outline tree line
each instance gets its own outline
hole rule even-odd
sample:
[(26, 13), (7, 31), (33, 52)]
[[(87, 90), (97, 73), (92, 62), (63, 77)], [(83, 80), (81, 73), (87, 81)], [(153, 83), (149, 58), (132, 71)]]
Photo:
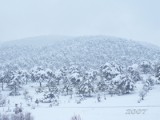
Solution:
[[(44, 68), (39, 66), (33, 68), (29, 70), (18, 69), (16, 70), (1, 70), (0, 73), (0, 77), (1, 89), (2, 91), (6, 89), (6, 88), (10, 90), (10, 94), (8, 95), (14, 95), (12, 96), (20, 95), (20, 91), (23, 87), (23, 85), (25, 85), (29, 83), (38, 83), (39, 87), (35, 90), (38, 92), (44, 92), (44, 88), (49, 97), (51, 97), (57, 94), (60, 95), (70, 95), (72, 96), (74, 94), (81, 95), (85, 97), (91, 97), (95, 95), (96, 94), (110, 94), (111, 96), (116, 95), (120, 95), (134, 93), (134, 91), (136, 87), (136, 82), (138, 81), (142, 81), (149, 86), (153, 84), (159, 84), (160, 82), (160, 64), (151, 64), (150, 62), (144, 61), (142, 63), (138, 64), (130, 65), (132, 66), (123, 67), (117, 64), (113, 63), (107, 63), (103, 65), (97, 70), (91, 69), (87, 70), (83, 70), (81, 66), (73, 65), (56, 70), (52, 70), (48, 68)], [(144, 75), (145, 75), (149, 76), (145, 79), (144, 80)]]

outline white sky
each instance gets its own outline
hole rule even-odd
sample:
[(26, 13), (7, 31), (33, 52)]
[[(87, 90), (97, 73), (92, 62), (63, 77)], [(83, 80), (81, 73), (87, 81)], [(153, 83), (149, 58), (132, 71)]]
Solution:
[(0, 41), (5, 41), (18, 39), (35, 36), (44, 35), (67, 35), (71, 36), (88, 35), (107, 35), (120, 37), (137, 40), (145, 41), (150, 42), (156, 44), (160, 46), (160, 0), (0, 0)]

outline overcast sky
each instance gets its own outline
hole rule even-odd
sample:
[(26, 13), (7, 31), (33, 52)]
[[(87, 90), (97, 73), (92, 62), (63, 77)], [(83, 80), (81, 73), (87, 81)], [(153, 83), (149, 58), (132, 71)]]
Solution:
[(67, 35), (71, 36), (88, 35), (107, 35), (114, 36), (131, 39), (145, 41), (160, 45), (160, 0), (0, 0), (0, 41), (5, 41), (18, 39), (35, 36), (46, 35)]

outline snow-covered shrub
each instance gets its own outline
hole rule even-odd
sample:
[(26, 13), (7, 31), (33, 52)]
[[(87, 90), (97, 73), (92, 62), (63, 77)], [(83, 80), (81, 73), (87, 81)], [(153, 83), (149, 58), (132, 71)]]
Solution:
[(39, 101), (37, 98), (35, 101), (35, 105), (36, 103), (38, 107)]
[(100, 102), (101, 102), (101, 97), (99, 93), (97, 96), (97, 101)]
[(19, 107), (18, 104), (15, 104), (15, 109), (14, 107), (13, 112), (9, 111), (7, 111), (0, 113), (0, 120), (33, 120), (33, 117), (30, 112), (24, 112), (24, 110), (22, 106), (22, 105), (21, 103)]
[(28, 90), (25, 89), (23, 93), (24, 97), (25, 97), (29, 94)]
[(54, 106), (59, 106), (59, 102), (58, 99), (54, 99), (54, 101), (52, 101), (51, 105)]
[(152, 87), (155, 85), (156, 81), (155, 77), (154, 76), (150, 76), (144, 81), (143, 82), (143, 90), (147, 92), (150, 90), (152, 90)]
[(139, 93), (140, 100), (139, 98), (138, 103), (140, 103), (143, 99), (144, 101), (144, 98), (147, 94), (149, 91), (150, 89), (151, 91), (151, 83), (149, 81), (149, 79), (145, 81), (142, 89)]
[(32, 113), (28, 112), (27, 113), (26, 112), (24, 116), (25, 120), (34, 120), (34, 117), (30, 114)]
[(25, 113), (21, 113), (17, 114), (11, 113), (0, 113), (0, 120), (34, 120), (33, 115), (32, 117), (31, 113), (27, 112)]
[(35, 109), (36, 107), (36, 105), (34, 104), (29, 105), (31, 106), (31, 109)]
[(85, 100), (85, 97), (83, 95), (79, 95), (78, 99), (76, 101), (77, 104), (81, 104), (81, 102)]
[(10, 120), (10, 119), (8, 114), (1, 114), (0, 112), (0, 120)]
[(59, 96), (54, 93), (55, 92), (49, 91), (45, 91), (45, 93), (43, 97), (40, 101), (40, 102), (45, 103), (53, 103), (50, 105), (55, 105), (55, 106), (59, 105)]
[(17, 96), (22, 95), (17, 91), (13, 91), (8, 94), (11, 96)]
[(54, 93), (48, 92), (47, 91), (44, 95), (44, 96), (40, 101), (43, 103), (52, 103), (50, 102), (54, 101), (55, 97)]
[(44, 87), (37, 87), (35, 90), (35, 91), (37, 94), (40, 93), (44, 92)]
[(151, 87), (155, 85), (157, 81), (155, 77), (156, 76), (149, 76), (145, 82), (147, 82), (145, 83), (149, 85), (147, 86), (151, 86)]
[(75, 115), (70, 119), (73, 120), (81, 120), (81, 119), (80, 115)]
[(138, 103), (140, 103), (143, 99), (144, 101), (144, 97), (147, 95), (147, 91), (143, 90), (142, 89), (139, 93), (140, 100), (139, 98)]

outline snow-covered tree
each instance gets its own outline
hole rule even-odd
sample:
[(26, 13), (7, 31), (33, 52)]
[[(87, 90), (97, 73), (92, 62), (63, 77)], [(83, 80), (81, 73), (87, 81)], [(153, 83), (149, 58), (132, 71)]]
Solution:
[(139, 66), (140, 70), (143, 74), (148, 74), (152, 73), (153, 69), (151, 63), (147, 61), (142, 61), (144, 62), (141, 62)]
[(117, 89), (118, 85), (118, 82), (116, 81), (111, 81), (109, 82), (108, 82), (106, 86), (107, 86), (107, 92), (112, 96), (116, 94), (120, 94), (119, 90)]
[(8, 87), (9, 87), (11, 91), (10, 95), (13, 96), (15, 96), (20, 95), (19, 91), (23, 82), (22, 82), (20, 78), (21, 78), (21, 74), (20, 76), (19, 72), (14, 72), (14, 76), (12, 80), (11, 78), (10, 84), (9, 82)]
[(6, 83), (9, 84), (14, 77), (14, 73), (15, 71), (6, 70), (5, 72), (4, 70), (4, 78)]
[(63, 81), (63, 83), (62, 87), (63, 85), (62, 89), (62, 93), (66, 95), (72, 95), (73, 93), (73, 89), (74, 89), (71, 81), (66, 77)]
[(128, 67), (127, 70), (127, 71), (129, 74), (132, 80), (136, 82), (142, 80), (142, 76), (141, 78), (139, 71), (138, 70), (138, 64), (133, 64), (133, 65)]
[(123, 74), (119, 74), (121, 75), (118, 75), (114, 78), (108, 83), (108, 93), (112, 95), (111, 96), (115, 94), (121, 95), (124, 94), (128, 94), (132, 92), (133, 90), (134, 92), (135, 85), (134, 81), (127, 75)]
[(81, 72), (79, 67), (77, 66), (73, 66), (75, 65), (72, 66), (69, 68), (67, 77), (71, 82), (74, 87), (78, 86), (83, 79), (83, 76)]
[(117, 87), (121, 94), (128, 94), (134, 91), (135, 87), (135, 82), (127, 75), (122, 75), (121, 74), (120, 81)]
[(30, 78), (29, 79), (29, 74), (27, 70), (24, 70), (20, 69), (14, 72), (15, 73), (18, 75), (19, 79), (20, 80), (22, 84), (27, 84)]
[(103, 91), (103, 93), (107, 92), (108, 88), (109, 84), (108, 86), (108, 81), (103, 80), (105, 79), (100, 79), (97, 84), (97, 87), (96, 92), (98, 92), (102, 93)]
[(156, 71), (155, 75), (158, 80), (157, 81), (158, 84), (160, 84), (160, 65), (157, 65), (156, 70)]
[(55, 80), (55, 75), (53, 71), (54, 70), (52, 70), (48, 68), (47, 70), (46, 68), (46, 72), (47, 80), (50, 80), (54, 78)]
[(31, 79), (33, 79), (33, 81), (39, 82), (39, 87), (42, 87), (42, 82), (44, 82), (47, 78), (47, 74), (45, 70), (46, 69), (44, 69), (41, 67), (36, 67), (32, 69), (31, 72), (32, 76), (31, 74)]
[(105, 92), (107, 92), (112, 95), (115, 94), (117, 94), (118, 90), (117, 92), (117, 87), (120, 80), (120, 77), (119, 77), (123, 72), (122, 67), (114, 63), (110, 64), (111, 63), (106, 63), (105, 65), (101, 66), (100, 72), (101, 80), (98, 84), (99, 90)]
[(5, 77), (5, 76), (3, 71), (0, 71), (0, 80), (2, 92), (4, 89)]
[(68, 70), (67, 72), (67, 67), (62, 67), (62, 68), (55, 71), (56, 83), (58, 85), (59, 85), (64, 82), (62, 81), (66, 78), (67, 74)]
[(55, 94), (57, 94), (59, 92), (58, 89), (57, 85), (55, 81), (55, 79), (52, 79), (48, 81), (47, 85), (49, 92), (51, 92)]
[(25, 83), (23, 84), (28, 84), (28, 83), (30, 80), (30, 75), (28, 71), (26, 70), (21, 70), (21, 80)]
[(140, 100), (139, 98), (138, 102), (139, 103), (143, 100), (144, 100), (145, 97), (148, 93), (150, 89), (151, 91), (151, 87), (150, 78), (147, 79), (147, 80), (142, 83), (144, 84), (142, 88), (142, 89), (139, 93)]
[(120, 74), (121, 70), (122, 69), (118, 69), (121, 68), (119, 66), (114, 64), (106, 63), (105, 65), (101, 66), (100, 72), (103, 78), (108, 81), (111, 80), (119, 74)]
[(95, 83), (96, 77), (93, 71), (87, 71), (83, 77), (83, 79), (80, 84), (79, 87), (79, 94), (82, 94), (84, 96), (90, 97), (93, 95), (91, 94), (95, 92)]
[(155, 76), (151, 75), (153, 76), (150, 76), (146, 79), (145, 83), (149, 85), (148, 86), (152, 87), (153, 86), (155, 85), (157, 81), (156, 80)]

